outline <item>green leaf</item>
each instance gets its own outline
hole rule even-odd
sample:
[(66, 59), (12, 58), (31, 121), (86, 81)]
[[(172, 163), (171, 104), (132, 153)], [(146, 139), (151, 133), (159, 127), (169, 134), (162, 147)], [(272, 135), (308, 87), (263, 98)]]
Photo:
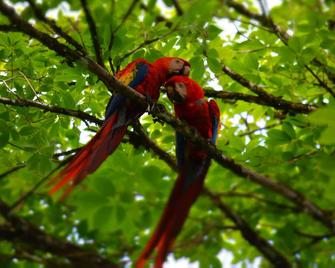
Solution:
[(215, 38), (219, 36), (219, 35), (222, 31), (221, 29), (214, 25), (209, 25), (206, 29), (207, 35), (209, 40), (215, 39)]
[(283, 144), (288, 143), (291, 139), (291, 138), (286, 132), (276, 129), (270, 129), (268, 133), (269, 138), (268, 143), (273, 144)]
[(201, 80), (205, 71), (203, 59), (200, 57), (194, 57), (189, 60), (189, 61), (192, 67), (191, 70), (191, 75), (194, 80)]
[(323, 108), (320, 108), (316, 111), (309, 115), (309, 118), (310, 122), (316, 125), (330, 125), (335, 126), (335, 107), (329, 106), (327, 106)]
[(325, 144), (332, 145), (330, 144), (335, 144), (335, 125), (334, 125), (327, 127), (322, 133), (320, 139), (320, 143)]
[(284, 123), (282, 128), (285, 133), (292, 139), (294, 139), (296, 136), (295, 131), (291, 123), (287, 122)]

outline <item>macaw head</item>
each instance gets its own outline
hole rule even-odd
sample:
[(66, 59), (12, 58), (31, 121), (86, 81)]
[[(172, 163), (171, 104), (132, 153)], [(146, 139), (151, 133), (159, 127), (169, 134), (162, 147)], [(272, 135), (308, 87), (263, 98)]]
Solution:
[(175, 75), (179, 75), (188, 76), (190, 72), (190, 64), (186, 61), (180, 58), (176, 57), (164, 57), (157, 59), (153, 64), (153, 65), (161, 70), (161, 72), (165, 73), (167, 78), (168, 78)]
[(183, 76), (177, 75), (179, 76), (174, 76), (169, 79), (166, 83), (165, 85), (167, 92), (168, 97), (172, 102), (176, 104), (180, 104), (188, 102), (193, 102), (203, 98), (204, 96), (204, 92), (202, 88), (193, 80), (185, 76)]

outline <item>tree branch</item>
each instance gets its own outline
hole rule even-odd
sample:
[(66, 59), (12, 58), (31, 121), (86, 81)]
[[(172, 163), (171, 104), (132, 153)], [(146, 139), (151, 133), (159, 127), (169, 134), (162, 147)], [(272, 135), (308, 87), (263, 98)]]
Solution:
[(134, 9), (139, 1), (137, 0), (133, 0), (129, 7), (128, 8), (128, 9), (124, 15), (121, 21), (118, 25), (113, 31), (113, 37), (114, 37), (118, 30), (121, 28), (128, 18), (132, 13)]
[(55, 32), (65, 39), (68, 43), (72, 45), (79, 51), (85, 55), (86, 53), (85, 49), (75, 40), (69, 35), (63, 31), (61, 27), (58, 26), (54, 20), (48, 19), (40, 8), (36, 5), (34, 0), (27, 0), (31, 8), (35, 14), (38, 19), (44, 22), (50, 26)]
[(2, 24), (4, 25), (0, 25), (0, 31), (5, 32), (20, 32), (20, 30), (16, 27), (14, 25), (10, 25)]
[(243, 133), (239, 134), (240, 137), (247, 136), (255, 133), (256, 132), (264, 130), (270, 129), (272, 128), (281, 125), (278, 123), (273, 123), (275, 124), (271, 124), (267, 126), (263, 127), (250, 130)]
[(120, 57), (119, 62), (119, 66), (123, 61), (123, 60), (127, 58), (142, 48), (147, 46), (160, 40), (161, 40), (171, 34), (176, 30), (174, 29), (158, 37), (146, 40), (142, 43), (132, 50), (126, 53)]
[[(251, 19), (257, 20), (260, 24), (269, 29), (280, 38), (281, 41), (288, 47), (288, 42), (290, 38), (286, 31), (285, 31), (278, 25), (273, 22), (272, 18), (264, 14), (260, 14), (254, 13), (249, 10), (244, 6), (242, 4), (238, 3), (232, 0), (225, 1), (228, 6), (232, 8), (237, 12)], [(319, 86), (323, 88), (335, 98), (335, 92), (323, 81), (318, 77), (316, 75), (310, 68), (306, 63), (305, 67), (311, 74), (319, 83)], [(315, 58), (311, 61), (315, 66), (322, 67), (325, 71), (326, 75), (328, 76), (329, 80), (335, 83), (335, 75), (327, 69), (325, 65), (321, 61)]]
[(0, 174), (0, 180), (1, 180), (10, 174), (15, 172), (16, 171), (21, 169), (25, 167), (26, 165), (22, 163), (23, 164), (19, 164), (11, 168), (3, 173)]
[[(165, 25), (169, 28), (171, 28), (173, 24), (171, 21), (170, 21), (165, 17), (161, 15), (157, 15), (155, 19), (156, 24), (157, 23), (161, 22), (165, 22)], [(149, 11), (148, 7), (145, 4), (141, 3), (140, 6), (141, 9), (147, 12)]]
[(86, 0), (80, 0), (85, 14), (87, 23), (88, 23), (91, 36), (92, 44), (93, 42), (96, 57), (97, 61), (98, 64), (105, 68), (104, 62), (102, 54), (102, 50), (100, 44), (98, 35), (96, 25), (88, 7), (87, 2)]
[(182, 16), (184, 13), (178, 1), (179, 0), (172, 0), (174, 6), (177, 12), (178, 17), (179, 16)]
[(73, 158), (71, 157), (69, 157), (69, 158), (63, 161), (56, 167), (52, 170), (45, 176), (36, 183), (29, 191), (25, 193), (16, 201), (9, 207), (9, 210), (12, 211), (27, 199), (34, 194), (37, 189), (45, 182), (48, 180), (51, 175), (67, 163)]
[(266, 240), (260, 236), (248, 225), (246, 221), (239, 216), (229, 207), (221, 201), (220, 197), (213, 193), (205, 189), (204, 192), (229, 219), (233, 221), (242, 234), (242, 235), (249, 243), (257, 248), (269, 261), (275, 267), (281, 268), (292, 267), (288, 259), (271, 244)]
[(2, 239), (14, 242), (22, 242), (37, 249), (45, 252), (49, 252), (55, 255), (68, 259), (74, 267), (82, 267), (117, 268), (119, 265), (112, 263), (108, 260), (92, 250), (84, 249), (67, 241), (63, 241), (59, 239), (47, 234), (26, 220), (17, 216), (10, 212), (10, 207), (5, 202), (0, 199), (0, 214), (10, 223), (10, 227), (6, 230), (0, 230), (0, 236)]
[(280, 209), (289, 210), (293, 212), (300, 212), (300, 209), (296, 207), (276, 202), (269, 199), (267, 199), (257, 195), (257, 194), (246, 192), (239, 192), (232, 191), (228, 192), (218, 193), (215, 194), (219, 197), (227, 197), (248, 198), (253, 199), (258, 201), (272, 206)]
[[(256, 96), (242, 93), (223, 91), (205, 90), (205, 95), (208, 97), (219, 98), (225, 100), (241, 100), (247, 102), (254, 103), (271, 107), (288, 112), (295, 113), (309, 113), (314, 111), (318, 108), (316, 106), (292, 102), (284, 100), (282, 98), (271, 95), (265, 92), (262, 97), (260, 96)], [(233, 72), (227, 67), (225, 67), (226, 73), (233, 79), (242, 85), (246, 87), (254, 89), (255, 87), (257, 88), (260, 86), (255, 85), (238, 74)], [(265, 93), (267, 97), (263, 97)]]
[(72, 116), (78, 118), (82, 120), (86, 120), (92, 122), (96, 124), (101, 125), (103, 121), (97, 118), (79, 110), (75, 110), (62, 108), (57, 106), (47, 104), (26, 99), (12, 99), (1, 97), (0, 98), (0, 103), (2, 103), (8, 105), (23, 107), (33, 107), (38, 108), (45, 111), (58, 114), (62, 114)]
[(234, 0), (225, 0), (224, 3), (225, 3), (230, 7), (234, 9), (237, 12), (251, 19), (253, 19), (257, 21), (263, 25), (264, 27), (269, 28), (284, 42), (287, 42), (289, 38), (289, 35), (278, 26), (279, 25), (274, 24), (273, 20), (270, 17), (255, 13), (252, 12), (243, 5), (243, 4), (235, 2)]

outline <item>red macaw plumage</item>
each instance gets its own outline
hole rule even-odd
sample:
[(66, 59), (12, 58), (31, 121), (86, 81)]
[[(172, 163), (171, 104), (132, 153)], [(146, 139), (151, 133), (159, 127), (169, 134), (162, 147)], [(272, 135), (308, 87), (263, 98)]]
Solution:
[[(159, 222), (154, 232), (135, 265), (136, 268), (143, 268), (155, 248), (157, 252), (154, 268), (161, 268), (168, 253), (187, 218), (190, 208), (201, 192), (206, 174), (210, 165), (210, 158), (208, 154), (200, 149), (195, 145), (185, 139), (181, 133), (176, 132), (176, 152), (179, 174)], [(194, 81), (189, 78), (180, 76), (173, 76), (166, 84), (169, 99), (173, 101), (176, 117), (187, 122), (191, 126), (198, 130), (199, 134), (214, 144), (217, 137), (220, 119), (220, 112), (218, 106), (214, 100), (207, 101), (204, 97), (204, 93), (201, 87)]]
[[(135, 105), (126, 97), (120, 94), (114, 94), (111, 98), (106, 108), (105, 121), (100, 129), (87, 145), (78, 152), (73, 159), (61, 172), (51, 179), (50, 184), (55, 184), (49, 193), (53, 194), (61, 188), (66, 185), (68, 186), (64, 192), (62, 198), (63, 200), (72, 190), (78, 184), (88, 175), (96, 170), (102, 163), (117, 147), (125, 134), (128, 125), (133, 121), (142, 115), (146, 110)], [(156, 102), (159, 99), (160, 87), (169, 78), (174, 75), (189, 75), (190, 64), (182, 59), (174, 57), (164, 57), (150, 63), (144, 59), (138, 59), (132, 62), (116, 74), (116, 78), (145, 96), (152, 102)]]

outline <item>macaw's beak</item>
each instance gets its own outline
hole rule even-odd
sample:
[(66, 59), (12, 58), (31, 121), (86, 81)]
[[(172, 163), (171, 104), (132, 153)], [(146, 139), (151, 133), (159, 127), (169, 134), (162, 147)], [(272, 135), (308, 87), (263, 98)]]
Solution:
[(180, 104), (184, 102), (185, 98), (185, 97), (180, 94), (173, 86), (170, 85), (166, 87), (167, 95), (170, 101), (174, 103)]
[(184, 64), (182, 69), (180, 70), (180, 74), (185, 76), (189, 76), (190, 72), (190, 65), (188, 65)]

